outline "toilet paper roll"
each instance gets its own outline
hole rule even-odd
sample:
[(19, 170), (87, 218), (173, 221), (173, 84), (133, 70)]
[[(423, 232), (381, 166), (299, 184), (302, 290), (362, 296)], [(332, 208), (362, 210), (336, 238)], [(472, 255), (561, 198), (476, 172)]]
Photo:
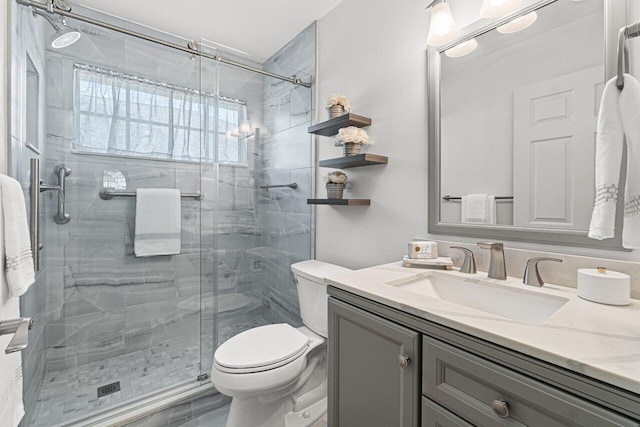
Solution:
[(598, 269), (578, 269), (577, 278), (578, 295), (584, 299), (599, 303), (613, 305), (626, 305), (630, 304), (630, 276), (626, 274), (600, 268)]

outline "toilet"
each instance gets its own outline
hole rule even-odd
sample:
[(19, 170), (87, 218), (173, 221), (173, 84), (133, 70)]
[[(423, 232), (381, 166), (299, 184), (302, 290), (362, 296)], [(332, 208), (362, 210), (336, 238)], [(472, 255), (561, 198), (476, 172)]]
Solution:
[(301, 316), (304, 326), (297, 328), (285, 323), (257, 327), (238, 334), (221, 345), (215, 352), (211, 375), (212, 384), (222, 393), (233, 398), (226, 427), (307, 427), (318, 421), (327, 411), (327, 379), (326, 342), (328, 326), (328, 302), (324, 278), (351, 271), (346, 268), (315, 260), (294, 263), (291, 267), (297, 285)]

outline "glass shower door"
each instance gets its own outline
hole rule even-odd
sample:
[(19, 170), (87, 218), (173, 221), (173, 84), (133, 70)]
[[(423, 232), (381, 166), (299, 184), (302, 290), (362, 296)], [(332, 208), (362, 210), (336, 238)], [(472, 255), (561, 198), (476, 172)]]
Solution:
[[(47, 42), (53, 30), (27, 8), (12, 3), (15, 24), (14, 61), (30, 55), (40, 67), (42, 102), (42, 140), (38, 148), (29, 147), (26, 132), (12, 126), (15, 144), (11, 153), (23, 160), (16, 173), (28, 191), (28, 157), (40, 158), (40, 175), (46, 184), (55, 184), (54, 168), (62, 164), (72, 170), (66, 181), (66, 205), (71, 221), (59, 225), (52, 219), (57, 209), (57, 199), (52, 193), (41, 194), (41, 265), (37, 280), (22, 300), (22, 316), (34, 316), (37, 325), (28, 349), (23, 355), (26, 415), (23, 426), (49, 426), (64, 425), (190, 384), (196, 386), (201, 371), (200, 356), (201, 202), (189, 197), (181, 200), (181, 254), (146, 257), (135, 257), (137, 197), (116, 194), (146, 188), (176, 188), (187, 194), (200, 191), (201, 175), (200, 155), (203, 115), (199, 60), (184, 53), (69, 19), (67, 24), (82, 31), (80, 41), (63, 49), (52, 49)], [(162, 38), (167, 36), (76, 5), (74, 11)], [(105, 188), (117, 195), (107, 201), (99, 195)], [(21, 91), (22, 79), (12, 78), (15, 93)], [(13, 113), (25, 117), (20, 106)], [(19, 62), (12, 70), (22, 69)]]

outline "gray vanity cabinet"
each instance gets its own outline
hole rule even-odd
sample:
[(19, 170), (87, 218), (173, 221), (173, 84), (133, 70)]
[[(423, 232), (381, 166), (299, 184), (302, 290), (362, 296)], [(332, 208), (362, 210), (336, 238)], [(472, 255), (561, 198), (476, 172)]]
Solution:
[(329, 377), (329, 393), (328, 410), (330, 427), (403, 427), (420, 425), (424, 427), (463, 427), (526, 426), (539, 427), (572, 426), (596, 427), (631, 426), (640, 427), (640, 396), (497, 345), (330, 286), (328, 355)]
[(391, 427), (416, 427), (420, 425), (419, 415), (420, 395), (420, 334), (414, 331), (333, 299), (329, 300), (329, 339), (328, 343), (329, 361), (329, 425), (336, 427)]

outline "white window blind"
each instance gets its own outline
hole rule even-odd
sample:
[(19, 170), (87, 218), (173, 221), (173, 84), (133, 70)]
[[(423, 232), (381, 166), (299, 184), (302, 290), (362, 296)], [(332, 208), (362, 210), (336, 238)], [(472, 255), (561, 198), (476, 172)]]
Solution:
[(246, 102), (169, 84), (141, 78), (92, 66), (75, 64), (74, 104), (75, 126), (77, 133), (72, 147), (78, 152), (188, 161), (205, 161), (236, 165), (247, 165), (246, 140), (249, 133)]

